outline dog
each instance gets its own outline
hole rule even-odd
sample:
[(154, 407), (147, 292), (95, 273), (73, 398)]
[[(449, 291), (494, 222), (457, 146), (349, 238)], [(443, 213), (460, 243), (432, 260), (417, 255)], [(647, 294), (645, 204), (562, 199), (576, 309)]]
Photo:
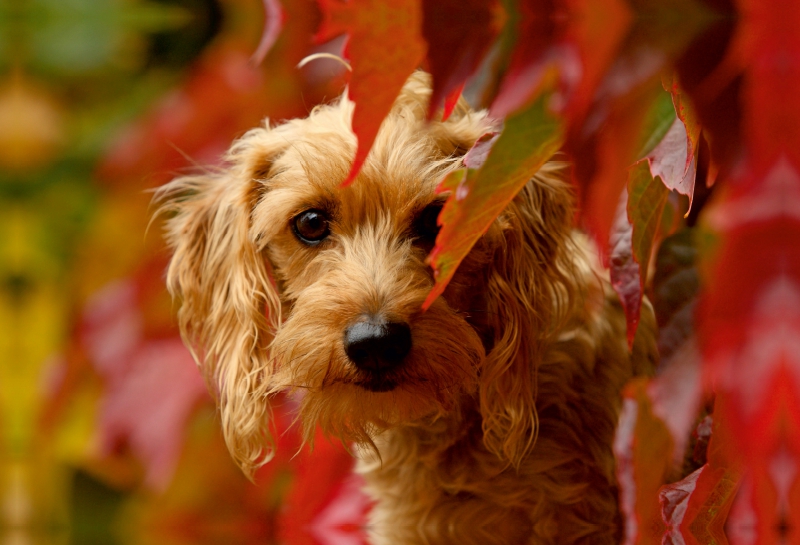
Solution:
[(279, 392), (298, 393), (297, 416), (308, 442), (317, 428), (354, 446), (367, 491), (375, 500), (368, 526), (373, 544), (618, 544), (623, 536), (612, 447), (623, 385), (633, 376), (652, 372), (657, 359), (654, 317), (646, 302), (633, 350), (627, 348), (624, 314), (585, 236), (573, 229), (574, 198), (562, 164), (552, 160), (527, 184), (476, 243), (443, 293), (425, 312), (421, 307), (435, 280), (425, 258), (434, 246), (444, 197), (435, 190), (443, 176), (463, 166), (463, 155), (496, 124), (484, 112), (472, 110), (462, 98), (449, 119), (426, 122), (431, 78), (420, 71), (411, 76), (389, 114), (355, 183), (340, 187), (350, 170), (357, 142), (350, 126), (354, 104), (345, 97), (313, 109), (308, 117), (252, 129), (232, 145), (221, 170), (180, 177), (158, 192), (168, 216), (165, 235), (172, 254), (166, 277), (169, 290), (182, 301), (177, 317), (184, 337), (218, 401), (223, 433), (233, 458), (247, 474), (270, 459), (274, 446), (270, 436), (270, 397)]

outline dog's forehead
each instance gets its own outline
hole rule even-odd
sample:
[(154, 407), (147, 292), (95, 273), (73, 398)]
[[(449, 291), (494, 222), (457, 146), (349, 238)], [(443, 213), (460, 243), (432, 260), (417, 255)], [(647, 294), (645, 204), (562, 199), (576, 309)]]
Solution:
[(351, 168), (354, 145), (346, 140), (333, 138), (318, 138), (296, 142), (274, 161), (270, 178), (264, 182), (264, 203), (282, 209), (281, 216), (290, 217), (308, 208), (332, 209), (343, 220), (373, 217), (374, 215), (393, 216), (402, 219), (436, 199), (436, 186), (453, 161), (444, 161), (423, 139), (397, 138), (392, 142), (378, 142), (371, 152), (355, 181), (347, 187), (341, 187)]

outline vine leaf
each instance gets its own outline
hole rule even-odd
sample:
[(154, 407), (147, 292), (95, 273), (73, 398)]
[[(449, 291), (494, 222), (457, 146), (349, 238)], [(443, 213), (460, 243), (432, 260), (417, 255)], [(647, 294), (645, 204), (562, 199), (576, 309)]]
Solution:
[(658, 176), (666, 187), (689, 197), (691, 210), (691, 201), (694, 191), (696, 170), (695, 145), (687, 136), (686, 128), (681, 120), (676, 118), (659, 144), (647, 157), (650, 166), (650, 170), (653, 177)]
[(620, 491), (620, 506), (625, 526), (625, 544), (660, 544), (664, 530), (658, 498), (658, 491), (668, 477), (672, 463), (672, 440), (668, 429), (658, 416), (654, 414), (652, 402), (648, 393), (648, 379), (641, 377), (633, 380), (627, 384), (623, 392), (623, 404), (613, 446), (614, 453), (617, 460), (617, 475)]
[(619, 296), (626, 314), (628, 345), (632, 347), (640, 316), (641, 303), (644, 292), (644, 285), (655, 238), (669, 191), (660, 181), (651, 175), (647, 162), (643, 160), (633, 165), (629, 171), (627, 189), (622, 196), (610, 239), (610, 273), (612, 285)]
[(354, 181), (368, 155), (381, 125), (410, 74), (422, 64), (426, 51), (426, 46), (422, 36), (422, 9), (419, 0), (353, 0), (346, 2), (335, 0), (319, 0), (324, 19), (317, 37), (317, 41), (326, 41), (345, 33), (349, 36), (344, 55), (350, 60), (352, 74), (348, 88), (348, 96), (355, 104), (352, 127), (357, 139), (357, 148), (351, 170), (342, 185), (347, 186)]
[[(450, 193), (438, 220), (442, 227), (437, 237), (436, 244), (428, 259), (434, 271), (435, 284), (422, 307), (427, 309), (445, 289), (459, 264), (506, 206), (540, 168), (559, 148), (563, 140), (562, 127), (558, 120), (551, 115), (546, 107), (546, 96), (521, 112), (507, 119), (503, 130), (478, 170), (464, 169), (453, 172), (442, 181), (438, 190)], [(480, 159), (475, 159), (473, 164), (480, 163)], [(479, 142), (479, 146), (485, 146), (486, 142)]]
[(422, 33), (428, 45), (427, 57), (428, 67), (433, 77), (433, 88), (429, 108), (428, 118), (432, 119), (438, 109), (445, 105), (445, 119), (448, 115), (447, 99), (459, 95), (464, 83), (476, 70), (499, 34), (506, 20), (506, 15), (498, 0), (422, 0), (423, 18)]

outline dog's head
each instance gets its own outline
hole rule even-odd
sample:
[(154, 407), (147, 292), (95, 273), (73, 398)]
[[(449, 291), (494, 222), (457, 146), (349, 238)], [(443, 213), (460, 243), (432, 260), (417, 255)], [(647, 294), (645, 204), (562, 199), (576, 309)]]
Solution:
[(455, 411), (466, 396), (480, 400), (486, 447), (515, 463), (531, 445), (535, 432), (535, 367), (539, 349), (570, 292), (568, 245), (571, 220), (571, 197), (566, 185), (553, 175), (537, 176), (479, 240), (446, 290), (425, 313), (420, 308), (434, 282), (425, 260), (439, 231), (436, 220), (445, 195), (436, 195), (437, 184), (446, 173), (461, 166), (462, 156), (491, 125), (483, 113), (471, 111), (462, 101), (447, 121), (424, 122), (430, 92), (426, 75), (418, 73), (410, 79), (386, 121), (358, 178), (349, 188), (339, 188), (349, 171), (356, 143), (350, 127), (353, 105), (347, 99), (315, 108), (308, 118), (252, 130), (231, 146), (224, 171), (180, 178), (160, 190), (166, 208), (174, 213), (167, 223), (167, 239), (174, 253), (168, 272), (168, 287), (183, 300), (178, 319), (183, 333), (219, 402), (225, 438), (235, 459), (247, 472), (269, 458), (272, 451), (268, 430), (269, 395), (282, 390), (302, 391), (299, 413), (308, 438), (316, 425), (344, 440), (369, 443), (373, 434), (402, 423), (430, 419)]

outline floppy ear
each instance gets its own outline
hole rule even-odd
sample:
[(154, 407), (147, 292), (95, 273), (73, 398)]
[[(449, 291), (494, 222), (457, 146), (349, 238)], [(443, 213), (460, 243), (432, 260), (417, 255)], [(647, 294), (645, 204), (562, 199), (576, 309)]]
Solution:
[(173, 253), (167, 273), (167, 285), (170, 292), (181, 299), (178, 319), (181, 332), (219, 405), (224, 436), (232, 456), (248, 475), (272, 457), (274, 444), (269, 432), (269, 404), (267, 398), (274, 369), (268, 350), (272, 333), (281, 321), (281, 304), (262, 253), (257, 249), (250, 227), (250, 215), (263, 187), (260, 178), (266, 175), (270, 153), (269, 130), (255, 129), (235, 144), (228, 156), (230, 166), (227, 170), (178, 178), (160, 189), (156, 197), (163, 203), (161, 210), (173, 215), (166, 221), (166, 239)]
[(559, 172), (565, 165), (551, 162), (545, 165), (507, 208), (500, 220), (504, 233), (503, 242), (496, 252), (488, 280), (488, 315), (494, 334), (494, 344), (486, 358), (480, 374), (480, 403), (483, 420), (484, 443), (489, 450), (517, 466), (535, 444), (538, 422), (535, 405), (537, 368), (546, 344), (565, 319), (571, 306), (577, 277), (573, 269), (570, 237), (573, 217), (572, 192)]

